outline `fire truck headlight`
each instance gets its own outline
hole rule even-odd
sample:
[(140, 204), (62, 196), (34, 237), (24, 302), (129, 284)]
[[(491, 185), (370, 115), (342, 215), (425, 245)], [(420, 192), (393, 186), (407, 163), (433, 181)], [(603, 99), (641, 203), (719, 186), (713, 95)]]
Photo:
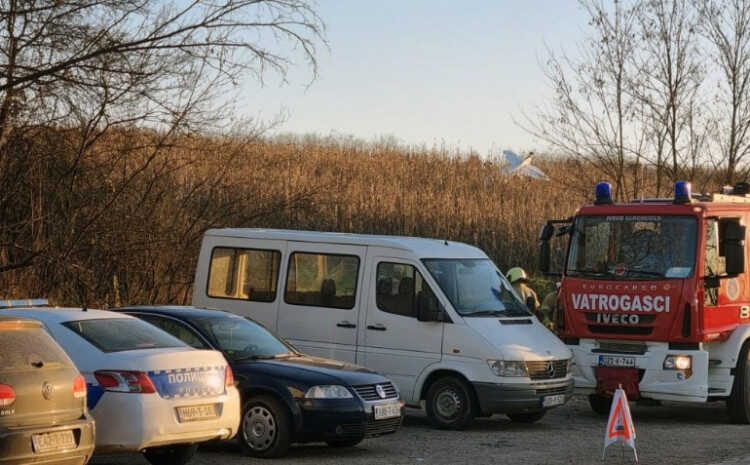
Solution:
[(686, 355), (668, 355), (665, 359), (663, 365), (663, 369), (668, 370), (672, 370), (687, 371), (691, 370), (692, 366), (692, 356)]
[(528, 376), (526, 364), (524, 361), (514, 361), (492, 360), (487, 360), (488, 364), (493, 373), (498, 376), (507, 377), (523, 377)]

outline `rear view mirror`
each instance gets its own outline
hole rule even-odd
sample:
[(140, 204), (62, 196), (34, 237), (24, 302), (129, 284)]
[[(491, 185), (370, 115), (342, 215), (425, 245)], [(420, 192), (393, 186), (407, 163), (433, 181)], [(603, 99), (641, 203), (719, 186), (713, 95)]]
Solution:
[(744, 243), (746, 231), (745, 226), (741, 225), (738, 218), (728, 218), (720, 220), (720, 254), (725, 257), (725, 270), (727, 275), (736, 275), (744, 273), (745, 269), (745, 258)]

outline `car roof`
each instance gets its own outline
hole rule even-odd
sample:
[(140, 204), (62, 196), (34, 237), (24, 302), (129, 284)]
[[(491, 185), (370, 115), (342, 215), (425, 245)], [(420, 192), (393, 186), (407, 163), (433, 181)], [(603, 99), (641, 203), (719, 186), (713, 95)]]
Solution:
[(271, 229), (249, 228), (224, 228), (206, 230), (205, 236), (273, 240), (282, 240), (300, 242), (366, 246), (376, 246), (404, 250), (412, 253), (420, 258), (487, 258), (486, 254), (479, 248), (463, 243), (441, 239), (400, 236), (358, 234), (329, 232)]
[(199, 316), (215, 316), (219, 314), (233, 315), (231, 313), (223, 310), (192, 306), (166, 305), (138, 305), (118, 308), (112, 310), (115, 312), (134, 312), (141, 311), (187, 319)]
[(28, 307), (24, 308), (17, 308), (5, 310), (0, 310), (0, 314), (6, 314), (10, 316), (30, 318), (42, 321), (46, 323), (64, 323), (70, 321), (101, 319), (132, 318), (128, 315), (125, 315), (110, 311), (93, 309), (71, 308), (41, 307)]

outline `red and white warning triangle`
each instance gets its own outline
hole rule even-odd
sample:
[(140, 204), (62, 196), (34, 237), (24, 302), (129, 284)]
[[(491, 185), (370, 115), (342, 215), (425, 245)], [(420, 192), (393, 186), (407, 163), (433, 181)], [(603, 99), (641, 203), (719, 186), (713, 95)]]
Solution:
[(603, 459), (606, 453), (606, 448), (611, 444), (618, 442), (623, 443), (632, 448), (636, 464), (638, 460), (635, 443), (636, 435), (626, 394), (620, 386), (615, 392), (612, 402), (605, 435), (603, 454)]

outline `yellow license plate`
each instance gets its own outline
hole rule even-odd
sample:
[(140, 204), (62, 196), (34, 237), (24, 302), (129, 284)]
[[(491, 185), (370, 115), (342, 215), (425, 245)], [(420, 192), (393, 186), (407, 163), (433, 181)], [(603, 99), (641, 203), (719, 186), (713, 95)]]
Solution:
[(178, 418), (179, 422), (190, 422), (214, 419), (218, 417), (217, 410), (215, 404), (208, 404), (204, 405), (200, 405), (177, 407)]
[(75, 440), (74, 435), (72, 430), (67, 430), (55, 432), (32, 435), (32, 442), (34, 453), (42, 453), (56, 451), (60, 451), (68, 449), (75, 449), (77, 446)]

